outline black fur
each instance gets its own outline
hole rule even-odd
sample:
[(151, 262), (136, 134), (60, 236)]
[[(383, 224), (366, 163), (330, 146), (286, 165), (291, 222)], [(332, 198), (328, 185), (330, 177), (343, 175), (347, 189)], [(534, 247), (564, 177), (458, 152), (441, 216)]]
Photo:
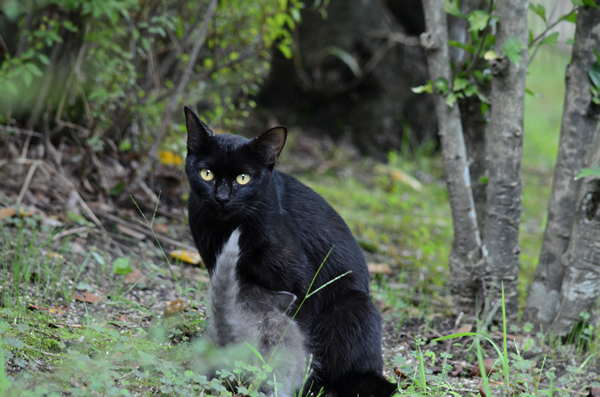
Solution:
[[(237, 268), (241, 294), (256, 285), (275, 291), (288, 291), (299, 298), (292, 306), (293, 313), (306, 294), (312, 279), (331, 249), (330, 255), (318, 275), (312, 290), (349, 271), (347, 275), (327, 286), (306, 300), (295, 319), (311, 344), (308, 348), (319, 365), (313, 368), (314, 391), (323, 386), (334, 397), (389, 397), (396, 387), (384, 378), (381, 345), (381, 316), (369, 296), (369, 275), (362, 252), (344, 221), (323, 198), (291, 176), (273, 169), (285, 142), (287, 132), (284, 127), (275, 127), (252, 140), (230, 135), (214, 135), (187, 106), (185, 110), (188, 133), (188, 154), (186, 160), (186, 171), (191, 188), (188, 205), (190, 226), (195, 243), (211, 276), (214, 271), (216, 258), (224, 243), (235, 229), (241, 226), (240, 246), (241, 252)], [(243, 173), (250, 175), (250, 182), (244, 185), (235, 182), (236, 176)], [(202, 180), (200, 169), (210, 169), (215, 177), (210, 181)]]

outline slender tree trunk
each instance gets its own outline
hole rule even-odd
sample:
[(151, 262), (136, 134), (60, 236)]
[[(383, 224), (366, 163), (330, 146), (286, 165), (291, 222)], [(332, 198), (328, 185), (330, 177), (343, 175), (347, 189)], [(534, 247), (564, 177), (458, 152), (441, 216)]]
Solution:
[[(521, 159), (522, 155), (524, 101), (526, 70), (528, 54), (525, 47), (520, 53), (520, 66), (516, 65), (505, 56), (491, 64), (493, 74), (491, 101), (492, 102), (491, 117), (487, 148), (489, 181), (487, 187), (487, 211), (482, 250), (484, 254), (485, 265), (483, 278), (486, 295), (486, 302), (492, 305), (499, 304), (501, 285), (504, 285), (507, 316), (514, 318), (518, 313), (518, 237), (522, 199)], [(497, 3), (496, 9), (499, 19), (496, 40), (496, 54), (502, 54), (502, 46), (507, 39), (515, 37), (525, 46), (528, 42), (528, 2), (523, 0), (504, 0)]]
[[(467, 155), (467, 162), (469, 166), (473, 197), (479, 230), (484, 230), (485, 226), (486, 204), (487, 200), (486, 191), (486, 184), (482, 179), (487, 175), (486, 162), (486, 141), (487, 131), (489, 124), (485, 115), (481, 114), (481, 102), (477, 96), (472, 96), (468, 98), (458, 100)], [(486, 96), (489, 94), (484, 92)]]
[(548, 207), (547, 223), (537, 268), (530, 290), (525, 316), (526, 320), (538, 324), (549, 324), (553, 319), (559, 306), (564, 267), (561, 259), (568, 247), (576, 211), (575, 207), (580, 183), (574, 179), (582, 168), (586, 150), (592, 143), (592, 137), (597, 128), (599, 107), (592, 102), (588, 72), (596, 59), (593, 49), (600, 49), (600, 33), (593, 28), (600, 25), (600, 10), (592, 7), (583, 7), (579, 12), (571, 61), (566, 71), (566, 90), (559, 148), (554, 172), (552, 192)]
[[(584, 320), (579, 316), (582, 312), (590, 314), (592, 324), (596, 323), (598, 316), (597, 304), (600, 293), (600, 234), (600, 179), (596, 177), (587, 177), (583, 179), (577, 202), (573, 226), (568, 248), (561, 260), (565, 267), (561, 289), (560, 304), (557, 314), (552, 325), (553, 332), (559, 335), (567, 335), (576, 323)], [(596, 134), (593, 150), (589, 157), (588, 166), (597, 165), (600, 161), (600, 135)]]
[[(477, 289), (477, 283), (474, 278), (472, 258), (478, 256), (481, 243), (472, 195), (469, 168), (467, 164), (466, 152), (458, 106), (448, 107), (442, 94), (435, 94), (434, 99), (436, 112), (438, 119), (438, 125), (453, 220), (454, 241), (449, 260), (450, 270), (450, 287), (457, 309), (473, 313), (475, 306)], [(427, 32), (421, 36), (422, 45), (427, 51), (429, 72), (432, 80), (442, 77), (452, 83), (447, 40), (447, 27), (444, 0), (423, 0), (423, 7), (425, 14)]]

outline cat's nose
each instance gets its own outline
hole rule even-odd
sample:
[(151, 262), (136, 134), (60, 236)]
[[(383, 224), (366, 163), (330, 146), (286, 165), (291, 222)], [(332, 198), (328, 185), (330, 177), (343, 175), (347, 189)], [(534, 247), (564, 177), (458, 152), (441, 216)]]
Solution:
[(215, 200), (219, 205), (223, 206), (230, 201), (230, 193), (229, 189), (226, 185), (222, 185), (217, 188), (216, 196), (215, 194)]

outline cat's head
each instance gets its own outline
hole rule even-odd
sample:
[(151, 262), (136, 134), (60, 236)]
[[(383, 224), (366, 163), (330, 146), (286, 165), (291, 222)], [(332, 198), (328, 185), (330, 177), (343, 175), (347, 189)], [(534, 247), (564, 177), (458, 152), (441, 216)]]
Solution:
[(286, 127), (277, 127), (270, 129), (254, 139), (248, 139), (233, 135), (215, 135), (190, 108), (185, 107), (186, 124), (188, 133), (187, 145), (186, 172), (191, 187), (204, 208), (211, 211), (212, 215), (225, 219), (244, 212), (253, 211), (256, 207), (261, 194), (271, 181), (273, 169), (285, 144), (287, 133)]

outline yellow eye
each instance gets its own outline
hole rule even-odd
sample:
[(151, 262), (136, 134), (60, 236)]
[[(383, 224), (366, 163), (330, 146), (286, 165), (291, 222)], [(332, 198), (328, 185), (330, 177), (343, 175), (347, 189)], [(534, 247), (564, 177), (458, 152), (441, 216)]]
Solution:
[(211, 170), (207, 169), (201, 169), (200, 174), (201, 176), (204, 180), (209, 181), (214, 179), (214, 174)]
[(241, 174), (236, 177), (236, 182), (241, 185), (244, 185), (248, 183), (250, 179), (250, 176), (247, 174)]

